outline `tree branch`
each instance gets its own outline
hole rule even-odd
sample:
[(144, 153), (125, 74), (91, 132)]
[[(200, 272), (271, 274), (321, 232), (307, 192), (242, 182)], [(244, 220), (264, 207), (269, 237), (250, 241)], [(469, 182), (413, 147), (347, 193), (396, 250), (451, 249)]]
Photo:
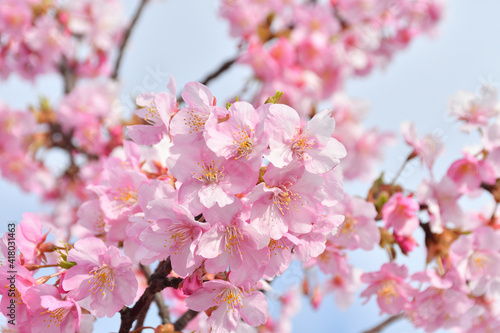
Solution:
[[(154, 300), (158, 308), (158, 314), (160, 317), (162, 321), (162, 325), (163, 325), (171, 323), (169, 310), (167, 305), (166, 307), (163, 297), (160, 293), (156, 293), (154, 297)], [(146, 266), (141, 264), (140, 266), (141, 270), (147, 278), (149, 283), (151, 274), (149, 266)], [(135, 329), (136, 329), (142, 326), (138, 326), (139, 324), (139, 318), (138, 320)]]
[(142, 0), (129, 26), (125, 32), (123, 39), (119, 48), (119, 52), (117, 58), (111, 78), (115, 80), (118, 78), (119, 69), (120, 67), (123, 55), (132, 31), (138, 20), (148, 0)]
[(180, 331), (185, 328), (190, 321), (198, 314), (198, 312), (193, 310), (189, 309), (180, 317), (177, 320), (174, 324), (174, 327), (175, 331)]
[[(211, 73), (206, 76), (203, 80), (199, 81), (201, 83), (206, 86), (213, 80), (226, 71), (231, 68), (233, 64), (237, 61), (238, 57), (238, 56), (233, 57), (233, 58), (228, 60), (223, 63), (215, 70)], [(183, 100), (181, 95), (177, 96), (177, 101), (180, 102)]]
[(403, 318), (404, 316), (402, 313), (401, 314), (395, 315), (388, 318), (376, 326), (371, 329), (365, 331), (362, 333), (378, 333), (380, 332), (388, 326), (393, 323)]
[(161, 262), (154, 273), (151, 276), (149, 280), (149, 285), (146, 289), (143, 294), (132, 308), (125, 307), (120, 311), (121, 317), (121, 324), (119, 333), (129, 333), (133, 323), (137, 318), (141, 319), (147, 312), (154, 298), (154, 295), (167, 287), (178, 288), (183, 279), (182, 278), (170, 277), (167, 276), (172, 270), (170, 259)]
[(233, 64), (237, 61), (238, 57), (234, 57), (234, 58), (228, 60), (221, 64), (219, 68), (214, 71), (213, 73), (209, 74), (206, 78), (201, 81), (200, 82), (205, 85), (207, 85), (214, 79), (232, 67)]

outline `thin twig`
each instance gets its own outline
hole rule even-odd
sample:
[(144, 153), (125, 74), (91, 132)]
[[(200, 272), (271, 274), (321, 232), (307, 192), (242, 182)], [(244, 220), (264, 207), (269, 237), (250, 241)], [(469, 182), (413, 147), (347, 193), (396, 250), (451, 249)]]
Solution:
[(380, 332), (388, 326), (396, 321), (397, 321), (403, 318), (403, 314), (401, 313), (402, 314), (395, 315), (388, 318), (379, 324), (371, 329), (365, 331), (362, 333), (378, 333)]
[[(154, 300), (158, 308), (158, 313), (162, 321), (163, 326), (164, 325), (170, 323), (171, 323), (169, 310), (168, 306), (165, 305), (163, 297), (160, 292), (159, 292), (154, 295)], [(140, 266), (141, 270), (145, 275), (147, 278), (149, 283), (151, 274), (149, 266), (146, 266), (141, 264)], [(136, 329), (138, 328), (139, 318), (135, 328)]]
[(75, 74), (72, 68), (69, 67), (67, 59), (64, 56), (59, 67), (59, 70), (63, 78), (64, 82), (64, 92), (65, 94), (69, 94), (76, 84), (76, 79)]
[(163, 325), (171, 323), (169, 310), (168, 306), (165, 305), (163, 297), (160, 293), (156, 293), (155, 296), (154, 300), (158, 308), (158, 313), (161, 319)]
[(230, 68), (231, 68), (233, 64), (237, 61), (238, 57), (233, 58), (226, 61), (216, 70), (212, 73), (207, 76), (206, 78), (201, 81), (202, 84), (207, 85), (214, 79), (218, 77), (218, 76), (226, 71)]
[(394, 185), (396, 181), (404, 170), (408, 162), (417, 156), (415, 152), (412, 152), (405, 160), (400, 167), (390, 184), (390, 185)]
[(167, 287), (178, 288), (183, 279), (182, 278), (170, 277), (167, 276), (172, 270), (170, 259), (160, 262), (155, 272), (150, 276), (149, 285), (139, 299), (132, 308), (125, 307), (120, 311), (121, 317), (121, 324), (119, 333), (128, 333), (130, 330), (134, 321), (140, 317), (144, 311), (147, 312), (154, 298), (154, 295)]
[(190, 321), (198, 314), (198, 312), (193, 310), (189, 309), (180, 317), (177, 320), (174, 324), (174, 327), (175, 331), (180, 331), (185, 328)]
[(125, 32), (120, 46), (117, 58), (111, 78), (115, 80), (118, 78), (119, 69), (121, 64), (122, 58), (130, 36), (132, 31), (138, 20), (148, 0), (142, 0), (129, 26)]
[[(231, 68), (233, 64), (237, 61), (238, 57), (239, 56), (237, 56), (233, 58), (228, 60), (223, 63), (215, 70), (211, 73), (206, 76), (202, 81), (198, 81), (204, 85), (207, 85), (213, 80), (226, 71), (230, 68)], [(180, 96), (177, 96), (177, 100), (179, 103), (183, 101), (182, 95), (178, 95)]]

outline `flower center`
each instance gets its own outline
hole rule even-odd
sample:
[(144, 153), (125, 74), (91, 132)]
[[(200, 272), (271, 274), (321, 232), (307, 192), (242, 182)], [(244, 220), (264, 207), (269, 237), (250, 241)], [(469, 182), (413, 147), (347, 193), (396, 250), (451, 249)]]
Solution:
[(238, 307), (243, 308), (243, 299), (244, 297), (241, 292), (238, 288), (230, 287), (232, 288), (227, 288), (222, 291), (214, 300), (218, 305), (222, 302), (226, 302), (228, 306), (228, 308), (227, 313), (231, 310), (236, 311), (235, 307)]
[(138, 195), (137, 190), (134, 189), (130, 186), (123, 186), (125, 187), (120, 187), (116, 189), (116, 194), (118, 195), (114, 196), (114, 200), (119, 200), (128, 205), (132, 205), (138, 202)]
[[(43, 318), (43, 322), (47, 324), (48, 329), (51, 325), (56, 324), (56, 327), (59, 327), (64, 318), (70, 311), (70, 309), (63, 308), (59, 308), (54, 311), (51, 311), (47, 310), (44, 312), (39, 313), (43, 316), (48, 314), (49, 315), (47, 319), (44, 319)], [(47, 320), (50, 321), (47, 323)]]
[(199, 163), (197, 164), (202, 166), (202, 175), (197, 178), (197, 179), (205, 182), (206, 183), (216, 183), (224, 178), (224, 167), (222, 167), (220, 171), (218, 166), (219, 160), (215, 161), (213, 160), (209, 163), (203, 163), (206, 161), (202, 160), (203, 164)]
[(198, 132), (204, 128), (206, 120), (208, 119), (208, 115), (201, 112), (192, 108), (191, 107), (187, 113), (187, 118), (184, 118), (184, 124), (190, 128), (190, 132), (188, 133)]
[[(296, 134), (292, 140), (291, 147), (291, 149), (295, 156), (299, 159), (303, 159), (305, 151), (312, 148), (315, 142), (312, 140), (311, 136), (308, 131), (304, 132), (303, 133), (301, 129), (298, 129)], [(308, 158), (306, 155), (306, 159)]]
[(277, 249), (283, 250), (288, 248), (286, 245), (282, 244), (283, 243), (279, 240), (277, 240), (271, 239), (268, 245), (268, 247), (270, 251), (270, 256), (271, 258), (274, 252), (275, 257), (277, 254)]
[(238, 132), (233, 132), (233, 136), (236, 140), (232, 143), (238, 145), (237, 155), (238, 154), (235, 158), (236, 159), (244, 157), (248, 160), (248, 155), (252, 152), (253, 148), (252, 136), (252, 132), (256, 130), (252, 129), (248, 125), (241, 130), (241, 126), (238, 126)]
[(490, 261), (487, 257), (487, 256), (482, 253), (476, 252), (475, 252), (471, 255), (470, 259), (471, 263), (471, 273), (474, 275), (480, 272), (485, 270), (489, 264), (489, 260)]
[(157, 107), (154, 102), (152, 102), (147, 110), (147, 112), (145, 116), (145, 120), (149, 123), (153, 125), (155, 124), (157, 119), (161, 117), (160, 116)]
[(95, 295), (96, 291), (102, 292), (103, 297), (108, 289), (111, 292), (113, 292), (114, 286), (114, 277), (113, 270), (109, 266), (105, 265), (99, 268), (96, 268), (88, 273), (94, 275), (87, 281), (90, 285), (89, 293), (92, 293), (92, 295)]
[[(283, 184), (278, 187), (277, 186), (278, 192), (273, 195), (273, 201), (274, 205), (278, 208), (281, 214), (284, 215), (287, 210), (293, 205), (294, 211), (299, 211), (295, 203), (296, 199), (301, 199), (301, 196), (287, 188), (287, 185), (290, 187), (291, 183), (287, 183), (289, 184)], [(303, 204), (300, 205), (303, 206)]]
[(354, 228), (357, 222), (351, 215), (347, 214), (345, 215), (345, 219), (342, 225), (341, 226), (341, 233), (344, 234), (351, 234), (354, 232)]
[(392, 303), (393, 299), (399, 297), (398, 293), (396, 292), (395, 283), (393, 280), (385, 280), (377, 292), (378, 296), (379, 297), (384, 298), (384, 303), (388, 304)]
[(243, 254), (243, 252), (241, 252), (240, 245), (240, 241), (244, 243), (244, 238), (241, 233), (241, 232), (237, 227), (233, 226), (229, 227), (226, 227), (225, 244), (225, 251), (228, 251), (232, 258), (234, 254), (238, 255), (238, 256)]
[[(166, 242), (171, 243), (170, 248), (176, 247), (174, 254), (182, 254), (181, 248), (187, 241), (191, 239), (192, 234), (191, 229), (181, 224), (173, 224), (168, 227), (165, 231), (170, 235), (170, 239), (165, 239)], [(164, 245), (165, 248), (168, 245)]]

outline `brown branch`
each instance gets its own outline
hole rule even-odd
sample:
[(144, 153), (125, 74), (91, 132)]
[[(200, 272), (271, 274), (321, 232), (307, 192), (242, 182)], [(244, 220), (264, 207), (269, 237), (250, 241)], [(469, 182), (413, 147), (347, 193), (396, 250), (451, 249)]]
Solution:
[[(226, 71), (231, 68), (233, 64), (237, 61), (238, 57), (239, 56), (237, 56), (233, 58), (228, 60), (223, 63), (215, 70), (211, 73), (206, 76), (205, 78), (200, 81), (199, 82), (206, 86), (213, 80)], [(177, 95), (177, 100), (179, 103), (183, 101), (182, 97), (180, 94), (178, 97)]]
[(214, 79), (232, 67), (233, 64), (237, 61), (238, 57), (233, 58), (226, 61), (216, 70), (212, 73), (207, 76), (206, 78), (201, 81), (200, 82), (205, 85), (207, 85)]
[(198, 314), (198, 312), (193, 310), (189, 309), (180, 317), (177, 320), (174, 324), (174, 327), (175, 331), (180, 331), (185, 328), (190, 321)]
[(76, 77), (74, 72), (73, 69), (68, 66), (68, 62), (66, 58), (64, 57), (63, 57), (59, 67), (59, 71), (61, 74), (63, 78), (64, 82), (64, 93), (66, 94), (70, 93), (76, 84)]
[[(156, 293), (154, 297), (154, 301), (156, 304), (158, 308), (158, 314), (161, 319), (163, 325), (171, 323), (169, 310), (168, 306), (165, 305), (163, 297), (160, 293)], [(146, 266), (141, 264), (140, 266), (141, 270), (147, 278), (149, 284), (151, 273), (149, 266)], [(142, 322), (140, 326), (139, 324), (139, 318), (134, 329), (137, 329), (142, 326)]]
[(149, 285), (146, 289), (143, 294), (132, 308), (126, 307), (120, 310), (121, 318), (121, 324), (119, 333), (129, 333), (133, 323), (137, 319), (143, 317), (143, 312), (147, 312), (154, 298), (154, 295), (167, 287), (178, 288), (183, 279), (182, 278), (170, 277), (167, 276), (172, 270), (170, 259), (161, 262), (154, 273), (150, 276)]
[(154, 300), (158, 308), (158, 314), (160, 317), (163, 325), (171, 323), (170, 316), (169, 308), (165, 305), (163, 297), (160, 293), (156, 293), (155, 296)]
[(380, 332), (388, 326), (393, 323), (403, 318), (404, 316), (402, 313), (401, 314), (395, 315), (388, 318), (376, 326), (371, 329), (365, 331), (362, 333), (378, 333)]
[(111, 78), (115, 80), (118, 78), (118, 74), (124, 52), (132, 31), (138, 20), (148, 0), (141, 0), (141, 2), (132, 20), (123, 37), (119, 50), (117, 58)]

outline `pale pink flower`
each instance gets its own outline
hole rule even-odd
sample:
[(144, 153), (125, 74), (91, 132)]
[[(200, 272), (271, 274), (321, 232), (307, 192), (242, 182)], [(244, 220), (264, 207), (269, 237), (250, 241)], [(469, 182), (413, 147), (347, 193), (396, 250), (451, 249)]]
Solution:
[(265, 130), (269, 135), (269, 141), (270, 151), (265, 153), (265, 157), (275, 166), (281, 168), (287, 166), (293, 161), (298, 161), (303, 164), (306, 170), (312, 173), (324, 173), (332, 169), (338, 165), (341, 159), (347, 155), (344, 146), (337, 140), (331, 137), (335, 127), (335, 120), (331, 115), (331, 111), (326, 109), (318, 113), (303, 127), (301, 126), (299, 114), (293, 109), (285, 105), (275, 104), (269, 105), (269, 114), (266, 120)]
[(86, 300), (89, 304), (91, 312), (95, 316), (100, 318), (105, 316), (110, 317), (114, 316), (124, 305), (130, 305), (134, 300), (138, 286), (137, 280), (134, 273), (131, 269), (132, 265), (131, 259), (120, 254), (120, 250), (113, 246), (107, 247), (102, 240), (95, 238), (86, 238), (78, 241), (74, 244), (74, 248), (70, 250), (66, 260), (76, 262), (76, 265), (70, 268), (66, 273), (63, 283), (63, 288), (68, 291), (68, 296), (77, 301)]
[[(374, 172), (373, 168), (373, 164), (383, 159), (383, 148), (394, 142), (394, 135), (388, 132), (381, 132), (374, 128), (370, 129), (366, 129), (355, 126), (345, 129), (351, 133), (347, 136), (334, 133), (333, 136), (345, 144), (348, 154), (342, 161), (341, 166), (343, 173), (346, 179), (353, 179), (359, 177), (363, 179), (371, 179)], [(352, 139), (347, 138), (352, 137)]]
[[(1, 297), (0, 302), (0, 312), (9, 320), (14, 319), (16, 326), (9, 326), (12, 327), (20, 327), (20, 333), (29, 333), (31, 325), (31, 314), (27, 303), (22, 299), (27, 290), (35, 284), (35, 279), (33, 276), (33, 272), (29, 271), (16, 260), (14, 264), (14, 269), (17, 273), (11, 273), (12, 269), (10, 263), (6, 264), (0, 265), (0, 279), (5, 282), (0, 289), (0, 293)], [(7, 248), (7, 234), (5, 234), (1, 242), (2, 252), (6, 258), (8, 257)]]
[(283, 237), (278, 240), (270, 239), (268, 246), (269, 250), (269, 255), (270, 259), (264, 272), (264, 279), (271, 279), (275, 277), (283, 274), (289, 266), (292, 259), (292, 255), (291, 250), (299, 241), (297, 238), (289, 234), (285, 234)]
[(457, 186), (448, 176), (444, 176), (440, 182), (425, 180), (421, 183), (417, 190), (417, 196), (419, 203), (427, 205), (427, 210), (430, 216), (430, 223), (431, 231), (435, 233), (441, 233), (443, 229), (449, 222), (461, 228), (468, 228), (468, 220), (458, 204), (458, 201), (462, 194), (458, 190)]
[(10, 35), (16, 38), (22, 37), (31, 25), (32, 17), (32, 11), (27, 1), (5, 0), (0, 5), (0, 30), (7, 35)]
[(29, 262), (39, 264), (42, 260), (46, 260), (43, 251), (43, 244), (46, 240), (47, 234), (43, 234), (42, 229), (42, 225), (38, 217), (32, 213), (23, 213), (23, 219), (17, 228), (17, 247), (22, 254), (22, 257)]
[(261, 163), (262, 150), (267, 147), (267, 141), (263, 131), (264, 127), (264, 122), (268, 107), (267, 105), (262, 106), (256, 110), (252, 105), (246, 102), (235, 102), (231, 106), (222, 120), (214, 112), (210, 115), (205, 125), (205, 138), (207, 146), (219, 156), (229, 159), (240, 160), (241, 163), (247, 163), (247, 160), (251, 163), (255, 164), (258, 169)]
[(69, 57), (73, 56), (71, 53), (74, 48), (69, 38), (70, 36), (62, 33), (59, 24), (56, 19), (45, 15), (36, 19), (34, 26), (25, 34), (25, 41), (32, 51), (36, 52), (38, 56), (50, 65), (55, 66), (62, 55)]
[(376, 244), (380, 243), (380, 233), (376, 224), (375, 219), (377, 213), (373, 204), (357, 197), (353, 197), (345, 195), (344, 200), (327, 211), (331, 214), (337, 214), (344, 215), (345, 219), (336, 229), (333, 236), (329, 237), (332, 243), (340, 247), (351, 249), (360, 248), (366, 250), (372, 250)]
[(468, 131), (487, 126), (490, 119), (498, 115), (500, 111), (500, 106), (498, 102), (498, 93), (496, 88), (486, 84), (481, 87), (480, 96), (472, 92), (460, 91), (451, 97), (448, 103), (448, 107), (450, 115), (466, 123), (462, 126), (463, 130)]
[(171, 77), (170, 81), (168, 93), (164, 92), (156, 94), (154, 93), (143, 93), (136, 98), (136, 104), (141, 107), (141, 108), (136, 111), (136, 115), (145, 120), (150, 125), (138, 125), (130, 126), (129, 129), (128, 134), (133, 141), (142, 145), (151, 145), (160, 142), (167, 133), (168, 135), (170, 119), (177, 109), (177, 103), (175, 95), (176, 92), (175, 83)]
[(91, 45), (97, 49), (108, 51), (120, 41), (120, 33), (125, 27), (125, 23), (123, 19), (123, 6), (121, 2), (116, 0), (88, 0), (86, 1), (67, 2), (63, 8), (68, 17), (67, 20), (67, 26), (70, 31), (77, 35), (84, 35), (89, 41)]
[(193, 213), (198, 214), (205, 208), (210, 208), (216, 205), (223, 207), (235, 201), (235, 194), (244, 193), (248, 192), (254, 185), (257, 181), (258, 175), (258, 169), (253, 170), (245, 164), (233, 159), (228, 160), (223, 157), (218, 156), (201, 141), (196, 145), (191, 145), (187, 142), (178, 140), (170, 150), (171, 154), (166, 162), (170, 172), (182, 184), (179, 189), (179, 202), (189, 208)]
[(130, 224), (128, 224), (126, 229), (127, 237), (124, 242), (124, 252), (132, 259), (134, 263), (150, 264), (157, 260), (162, 254), (153, 251), (142, 245), (142, 241), (139, 239), (142, 232), (149, 228), (152, 221), (145, 218), (145, 213), (148, 203), (158, 199), (164, 199), (177, 201), (177, 193), (171, 185), (165, 181), (155, 179), (157, 180), (152, 180), (150, 184), (145, 183), (139, 188), (138, 195), (138, 203), (142, 211), (134, 215), (129, 218)]
[[(314, 223), (310, 232), (297, 235), (298, 241), (295, 246), (293, 251), (301, 261), (305, 262), (317, 257), (326, 250), (326, 241), (332, 233), (344, 220), (344, 216), (332, 214), (326, 214), (328, 215), (323, 215)], [(293, 241), (289, 234), (288, 238)]]
[(244, 283), (255, 283), (262, 277), (269, 261), (270, 256), (268, 247), (269, 237), (260, 233), (257, 228), (243, 220), (244, 216), (241, 215), (242, 204), (237, 200), (236, 202), (223, 208), (215, 207), (205, 212), (204, 216), (211, 226), (203, 235), (200, 240), (199, 245), (198, 254), (205, 258), (205, 269), (210, 273), (216, 273), (225, 271), (229, 265), (231, 272), (229, 278), (231, 282), (240, 285)]
[(149, 202), (144, 217), (149, 223), (149, 227), (142, 231), (139, 238), (142, 246), (159, 254), (161, 259), (165, 259), (170, 256), (173, 270), (180, 276), (186, 276), (193, 273), (196, 268), (201, 265), (202, 259), (196, 252), (203, 232), (209, 228), (209, 224), (196, 221), (187, 208), (178, 204), (175, 200), (169, 199), (158, 199)]
[(129, 223), (129, 217), (134, 214), (140, 211), (138, 196), (138, 191), (141, 185), (150, 182), (145, 174), (116, 158), (109, 158), (106, 162), (98, 185), (89, 185), (88, 188), (96, 194), (99, 198), (100, 207), (104, 215), (102, 222), (97, 211), (96, 222), (100, 223), (104, 222), (104, 229), (107, 239), (113, 241), (123, 241), (126, 237), (126, 228)]
[(349, 270), (348, 274), (336, 274), (331, 278), (325, 282), (325, 292), (333, 292), (334, 294), (335, 300), (340, 309), (344, 310), (351, 306), (354, 301), (355, 294), (357, 290), (361, 287), (361, 282), (360, 278), (362, 274), (362, 271), (354, 267), (349, 266)]
[(405, 280), (408, 276), (408, 271), (405, 265), (399, 266), (394, 263), (385, 263), (378, 272), (364, 273), (361, 277), (361, 282), (370, 284), (361, 294), (362, 297), (367, 297), (366, 304), (373, 294), (377, 294), (377, 302), (382, 312), (390, 314), (397, 314), (405, 309), (409, 303), (411, 297), (415, 291)]
[(298, 162), (294, 162), (282, 169), (277, 168), (270, 164), (267, 168), (264, 178), (264, 182), (259, 184), (249, 193), (247, 197), (252, 205), (251, 214), (251, 223), (257, 227), (261, 232), (266, 234), (273, 239), (278, 240), (288, 231), (300, 234), (309, 232), (312, 228), (312, 225), (318, 217), (319, 212), (318, 205), (322, 200), (323, 193), (321, 189), (323, 181), (319, 175), (313, 174), (303, 170)]
[(467, 313), (471, 308), (473, 303), (469, 298), (464, 288), (464, 283), (453, 270), (447, 272), (443, 277), (439, 276), (433, 271), (429, 270), (417, 273), (412, 276), (412, 280), (431, 284), (426, 289), (415, 294), (413, 303), (408, 312), (416, 327), (422, 327), (429, 332), (434, 331), (439, 328), (465, 327), (469, 320)]
[(336, 275), (346, 276), (349, 274), (350, 268), (349, 264), (347, 262), (347, 258), (346, 253), (341, 251), (340, 249), (329, 242), (327, 242), (325, 251), (311, 261), (307, 263), (307, 266), (317, 264), (321, 271), (327, 274)]
[(203, 135), (205, 128), (205, 124), (212, 112), (223, 116), (227, 110), (224, 108), (216, 106), (216, 99), (207, 87), (200, 83), (196, 82), (190, 82), (185, 85), (182, 95), (183, 100), (190, 106), (180, 110), (172, 117), (170, 125), (170, 132), (174, 137), (180, 135), (186, 137), (191, 141), (200, 139)]
[(452, 244), (450, 248), (450, 258), (457, 269), (464, 277), (467, 281), (473, 295), (478, 296), (484, 295), (490, 299), (497, 295), (500, 291), (500, 232), (484, 225), (474, 229), (474, 232), (468, 235), (463, 235)]
[(419, 226), (419, 219), (417, 215), (419, 208), (419, 204), (411, 197), (406, 197), (400, 192), (399, 192), (391, 196), (387, 203), (385, 203), (382, 209), (382, 213), (386, 228), (392, 226), (397, 234), (405, 236), (411, 235)]
[(68, 332), (80, 332), (80, 327), (81, 307), (70, 297), (62, 298), (56, 287), (46, 284), (40, 284), (29, 288), (24, 294), (23, 299), (29, 307), (32, 314), (31, 321), (31, 332), (37, 333), (47, 332), (59, 332), (63, 333)]
[(437, 157), (443, 153), (444, 149), (444, 144), (441, 138), (437, 135), (433, 134), (429, 134), (425, 136), (421, 139), (418, 136), (414, 123), (406, 122), (401, 125), (401, 129), (404, 138), (407, 144), (411, 146), (414, 150), (412, 154), (419, 156), (425, 165), (431, 170), (434, 163)]
[(191, 309), (197, 311), (204, 311), (214, 306), (218, 306), (211, 314), (207, 321), (213, 333), (231, 333), (236, 327), (240, 316), (248, 324), (252, 326), (256, 326), (264, 324), (267, 319), (267, 301), (265, 295), (259, 291), (247, 291), (232, 283), (220, 280), (213, 280), (204, 283), (203, 288), (196, 291), (186, 299), (186, 305)]
[(460, 193), (469, 193), (478, 189), (482, 182), (489, 184), (494, 184), (496, 180), (495, 170), (488, 160), (478, 160), (475, 156), (465, 153), (465, 158), (456, 161), (448, 168), (447, 174), (456, 184)]

